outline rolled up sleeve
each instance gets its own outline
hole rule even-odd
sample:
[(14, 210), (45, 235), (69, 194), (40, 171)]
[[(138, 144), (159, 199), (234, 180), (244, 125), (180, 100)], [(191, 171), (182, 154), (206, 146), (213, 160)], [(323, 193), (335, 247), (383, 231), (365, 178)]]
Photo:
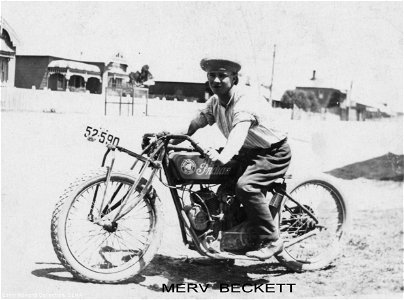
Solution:
[(255, 112), (255, 107), (253, 99), (249, 99), (252, 98), (245, 95), (242, 95), (235, 105), (234, 108), (234, 116), (232, 124), (232, 127), (236, 126), (238, 123), (243, 122), (251, 122), (251, 126), (257, 125), (258, 124), (258, 120), (257, 115)]
[(239, 111), (241, 112), (237, 112), (234, 114), (234, 118), (232, 124), (233, 129), (238, 123), (243, 122), (251, 122), (252, 124), (256, 123), (256, 119), (253, 114), (250, 113), (245, 111)]
[(206, 103), (206, 104), (205, 108), (202, 109), (197, 116), (194, 121), (202, 127), (204, 127), (209, 124), (209, 125), (213, 125), (215, 122), (215, 118), (213, 112), (213, 102), (212, 104), (213, 98), (210, 98)]

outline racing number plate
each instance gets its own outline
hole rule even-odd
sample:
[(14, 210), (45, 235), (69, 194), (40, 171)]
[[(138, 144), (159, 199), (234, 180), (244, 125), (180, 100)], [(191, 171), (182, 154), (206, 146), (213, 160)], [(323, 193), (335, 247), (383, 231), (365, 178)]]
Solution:
[(99, 140), (97, 141), (103, 144), (111, 144), (116, 146), (119, 144), (120, 138), (108, 133), (108, 130), (101, 128), (94, 128), (90, 126), (86, 126), (88, 127), (85, 129), (84, 137), (88, 140), (90, 141), (94, 141)]

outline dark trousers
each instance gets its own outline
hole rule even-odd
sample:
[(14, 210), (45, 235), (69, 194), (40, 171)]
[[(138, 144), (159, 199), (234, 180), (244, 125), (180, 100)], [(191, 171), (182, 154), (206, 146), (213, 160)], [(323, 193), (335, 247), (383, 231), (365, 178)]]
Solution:
[(257, 237), (258, 242), (266, 240), (269, 241), (276, 241), (279, 237), (279, 230), (275, 221), (274, 221), (269, 208), (269, 204), (266, 198), (267, 188), (277, 179), (283, 177), (286, 173), (290, 163), (291, 157), (291, 151), (288, 144), (285, 140), (273, 145), (268, 149), (251, 150), (243, 149), (240, 152), (239, 159), (244, 171), (240, 178), (238, 179), (236, 187), (236, 196), (241, 202), (245, 208), (249, 222), (251, 223), (252, 233)]

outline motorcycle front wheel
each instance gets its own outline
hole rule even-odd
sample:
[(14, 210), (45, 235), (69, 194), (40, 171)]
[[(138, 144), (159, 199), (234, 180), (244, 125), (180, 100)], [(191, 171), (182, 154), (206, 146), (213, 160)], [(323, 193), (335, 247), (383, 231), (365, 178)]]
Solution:
[(339, 253), (343, 239), (348, 227), (348, 210), (346, 200), (343, 196), (340, 190), (336, 188), (336, 184), (330, 182), (330, 179), (311, 179), (303, 181), (291, 189), (290, 196), (301, 205), (298, 205), (285, 196), (282, 205), (282, 211), (279, 217), (281, 236), (285, 242), (285, 247), (284, 251), (275, 257), (281, 264), (294, 271), (299, 272), (323, 269), (329, 266)]
[[(65, 268), (81, 280), (100, 283), (116, 283), (124, 281), (134, 276), (144, 269), (153, 258), (157, 251), (160, 244), (162, 231), (161, 222), (161, 204), (159, 198), (152, 188), (142, 198), (138, 197), (147, 180), (142, 178), (135, 190), (130, 196), (127, 201), (123, 201), (137, 179), (123, 172), (112, 172), (107, 186), (106, 182), (106, 168), (90, 174), (85, 175), (73, 182), (60, 198), (53, 212), (51, 223), (51, 238), (56, 255)], [(101, 220), (113, 220), (116, 215), (125, 212), (129, 213), (119, 216), (115, 222)], [(131, 205), (135, 207), (131, 210), (127, 209)]]

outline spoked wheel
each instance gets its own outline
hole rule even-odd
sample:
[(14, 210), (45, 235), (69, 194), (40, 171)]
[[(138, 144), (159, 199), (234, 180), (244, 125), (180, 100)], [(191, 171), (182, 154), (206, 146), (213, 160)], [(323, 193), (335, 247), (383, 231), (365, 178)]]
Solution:
[[(123, 173), (112, 172), (108, 186), (106, 184), (106, 171), (104, 170), (78, 180), (69, 187), (56, 206), (52, 217), (51, 234), (54, 249), (61, 263), (75, 276), (83, 280), (95, 282), (114, 283), (123, 281), (137, 274), (151, 261), (157, 250), (161, 240), (160, 211), (159, 199), (152, 188), (143, 197), (139, 197), (146, 180), (141, 180), (133, 194), (129, 197), (128, 201), (124, 201), (131, 187), (135, 183), (136, 179)], [(130, 210), (131, 206), (135, 207)]]
[(342, 195), (333, 184), (321, 179), (313, 179), (301, 183), (291, 190), (290, 196), (300, 204), (300, 206), (285, 196), (283, 203), (283, 209), (279, 219), (280, 223), (281, 236), (285, 241), (285, 250), (276, 257), (280, 263), (295, 271), (304, 271), (321, 269), (327, 267), (330, 263), (337, 255), (339, 251), (342, 236), (346, 230), (347, 220), (347, 209), (345, 201)]

